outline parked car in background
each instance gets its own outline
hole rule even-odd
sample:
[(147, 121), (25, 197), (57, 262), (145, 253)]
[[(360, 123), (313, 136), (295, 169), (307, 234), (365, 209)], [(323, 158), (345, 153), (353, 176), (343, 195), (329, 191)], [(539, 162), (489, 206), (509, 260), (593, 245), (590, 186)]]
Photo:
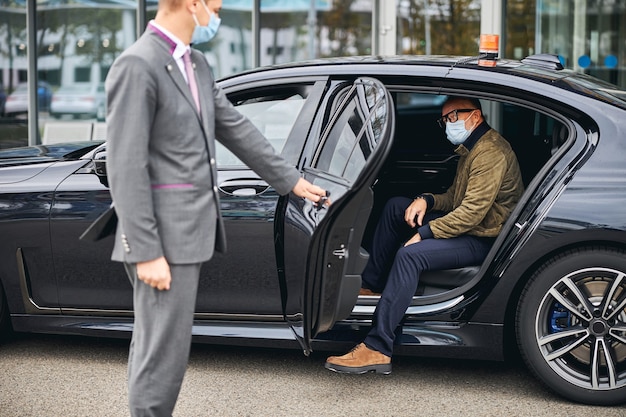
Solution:
[[(342, 352), (360, 342), (369, 329), (379, 296), (358, 296), (373, 231), (383, 207), (391, 196), (445, 191), (454, 179), (458, 156), (435, 121), (441, 117), (441, 104), (450, 94), (479, 98), (487, 121), (507, 139), (518, 156), (526, 190), (481, 266), (425, 273), (399, 328), (395, 354), (503, 361), (519, 351), (531, 371), (552, 390), (573, 401), (606, 405), (626, 403), (626, 101), (623, 89), (564, 68), (556, 56), (536, 55), (518, 61), (502, 59), (483, 67), (475, 57), (357, 57), (314, 61), (252, 70), (219, 81), (228, 98), (308, 180), (331, 192), (331, 206), (317, 205), (292, 195), (281, 197), (241, 161), (218, 143), (214, 155), (218, 168), (217, 186), (228, 239), (228, 254), (218, 254), (202, 268), (193, 333), (196, 341), (214, 343), (330, 350)], [(106, 173), (106, 142), (85, 142), (0, 151), (0, 325), (18, 331), (128, 337), (132, 330), (132, 289), (121, 264), (110, 261), (113, 236), (91, 244), (77, 238), (111, 203)]]
[[(6, 98), (5, 114), (8, 116), (13, 116), (21, 114), (26, 114), (28, 111), (28, 83), (20, 83), (10, 95)], [(38, 102), (39, 111), (48, 111), (50, 107), (52, 92), (51, 86), (46, 81), (38, 81), (38, 88), (37, 92)]]
[(60, 118), (64, 116), (70, 116), (74, 118), (84, 117), (95, 118), (100, 121), (104, 121), (106, 114), (106, 98), (103, 83), (80, 82), (68, 85), (62, 86), (53, 94), (50, 109), (50, 115), (56, 118)]

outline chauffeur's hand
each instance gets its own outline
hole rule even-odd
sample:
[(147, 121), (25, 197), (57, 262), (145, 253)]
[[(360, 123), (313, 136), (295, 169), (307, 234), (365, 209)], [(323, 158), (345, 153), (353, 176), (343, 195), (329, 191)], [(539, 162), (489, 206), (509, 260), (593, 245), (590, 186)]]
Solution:
[[(314, 202), (319, 202), (322, 198), (326, 196), (326, 191), (320, 187), (311, 183), (304, 178), (300, 178), (292, 190), (294, 194), (300, 197), (306, 198)], [(330, 200), (326, 200), (324, 204), (330, 204)]]
[(137, 274), (139, 279), (148, 285), (159, 290), (169, 290), (171, 282), (171, 274), (169, 265), (164, 257), (161, 257), (150, 261), (140, 262), (137, 263)]

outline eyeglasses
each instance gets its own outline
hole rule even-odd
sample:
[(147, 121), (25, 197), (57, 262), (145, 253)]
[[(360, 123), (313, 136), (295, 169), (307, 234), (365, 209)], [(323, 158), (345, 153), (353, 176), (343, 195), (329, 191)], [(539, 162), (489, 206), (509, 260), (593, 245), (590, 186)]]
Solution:
[(442, 129), (445, 128), (447, 122), (453, 123), (457, 121), (458, 121), (458, 113), (463, 113), (472, 112), (479, 109), (474, 108), (472, 109), (456, 109), (449, 112), (441, 117), (442, 118), (436, 119), (438, 124)]

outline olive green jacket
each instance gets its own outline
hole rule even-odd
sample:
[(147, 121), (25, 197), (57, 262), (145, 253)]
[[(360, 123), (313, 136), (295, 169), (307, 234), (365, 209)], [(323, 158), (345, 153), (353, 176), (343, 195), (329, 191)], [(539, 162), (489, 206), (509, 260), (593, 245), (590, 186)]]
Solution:
[(454, 150), (460, 157), (454, 182), (445, 193), (433, 195), (434, 203), (432, 209), (447, 212), (444, 216), (429, 222), (430, 228), (435, 238), (450, 238), (465, 234), (483, 237), (494, 237), (498, 235), (503, 225), (518, 202), (524, 190), (521, 174), (516, 156), (510, 145), (497, 131), (490, 129), (479, 139), (470, 151), (461, 144)]

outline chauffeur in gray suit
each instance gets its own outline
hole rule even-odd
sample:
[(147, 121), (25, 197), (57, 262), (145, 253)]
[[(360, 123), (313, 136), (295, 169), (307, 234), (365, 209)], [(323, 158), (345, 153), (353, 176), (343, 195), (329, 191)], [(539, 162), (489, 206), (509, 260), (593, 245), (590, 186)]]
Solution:
[[(188, 361), (194, 310), (201, 264), (210, 259), (214, 251), (225, 251), (225, 238), (216, 185), (215, 139), (222, 143), (282, 194), (290, 192), (317, 202), (326, 192), (300, 177), (299, 172), (283, 160), (255, 127), (233, 107), (215, 83), (210, 67), (202, 53), (189, 48), (190, 43), (208, 41), (217, 31), (222, 0), (160, 0), (157, 15), (140, 38), (116, 59), (106, 79), (108, 107), (107, 123), (108, 170), (111, 192), (118, 217), (118, 225), (112, 259), (124, 263), (134, 289), (134, 330), (129, 353), (128, 377), (130, 410), (132, 416), (168, 416), (172, 414)], [(184, 63), (190, 54), (191, 65)]]

